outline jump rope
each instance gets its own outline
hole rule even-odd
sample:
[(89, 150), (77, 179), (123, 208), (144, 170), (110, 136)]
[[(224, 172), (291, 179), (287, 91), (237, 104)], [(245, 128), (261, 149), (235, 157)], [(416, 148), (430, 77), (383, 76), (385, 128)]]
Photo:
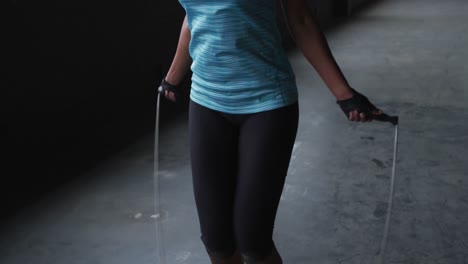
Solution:
[[(154, 142), (154, 167), (153, 172), (155, 196), (155, 215), (154, 215), (156, 227), (156, 254), (157, 264), (167, 264), (166, 259), (163, 229), (161, 205), (160, 192), (159, 166), (159, 119), (160, 97), (165, 91), (162, 87), (158, 87), (158, 92), (156, 108), (155, 137)], [(383, 264), (385, 256), (387, 245), (394, 198), (396, 177), (396, 166), (398, 147), (398, 142), (399, 116), (389, 116), (383, 113), (378, 120), (391, 123), (395, 126), (394, 145), (393, 160), (392, 171), (386, 218), (382, 240), (381, 239), (379, 254), (377, 264)]]
[[(163, 227), (163, 217), (161, 207), (160, 185), (159, 170), (159, 126), (160, 104), (160, 97), (165, 94), (166, 91), (174, 91), (160, 86), (157, 90), (156, 116), (155, 125), (154, 154), (153, 171), (154, 193), (154, 207), (155, 213), (153, 217), (155, 219), (156, 237), (156, 264), (167, 264), (165, 249)], [(378, 116), (374, 116), (374, 119), (378, 121), (388, 122), (395, 126), (393, 154), (393, 162), (387, 210), (383, 234), (378, 254), (377, 264), (383, 264), (387, 247), (394, 198), (396, 178), (396, 167), (398, 147), (398, 140), (399, 120), (399, 116), (390, 116), (386, 114), (382, 114)], [(292, 38), (291, 30), (287, 22), (285, 8), (282, 0), (279, 0), (287, 28)]]
[(161, 208), (160, 184), (159, 171), (159, 130), (160, 98), (162, 93), (164, 95), (165, 90), (160, 86), (157, 93), (156, 114), (155, 127), (154, 150), (153, 174), (154, 192), (154, 206), (155, 214), (154, 214), (156, 233), (156, 264), (165, 264), (167, 263), (166, 259), (164, 239), (163, 226), (163, 218)]

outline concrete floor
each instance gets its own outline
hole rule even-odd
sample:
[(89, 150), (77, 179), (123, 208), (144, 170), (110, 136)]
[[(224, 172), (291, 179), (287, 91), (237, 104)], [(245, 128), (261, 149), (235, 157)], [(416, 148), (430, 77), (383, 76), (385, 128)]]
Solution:
[[(468, 2), (461, 0), (389, 0), (383, 1), (326, 34), (333, 51), (350, 83), (388, 113), (399, 114), (401, 121), (396, 193), (387, 253), (385, 263), (412, 264), (455, 264), (468, 263), (468, 132), (468, 48)], [(276, 222), (275, 241), (287, 264), (376, 263), (384, 226), (391, 171), (394, 127), (383, 123), (359, 124), (346, 121), (324, 84), (298, 51), (291, 53), (291, 61), (296, 72), (300, 93), (300, 127)], [(11, 223), (0, 228), (0, 264), (102, 264), (155, 263), (155, 227), (153, 218), (152, 139), (151, 134), (126, 150), (109, 159), (79, 180), (50, 195), (13, 218)], [(168, 263), (208, 264), (208, 259), (201, 242), (192, 189), (188, 149), (187, 116), (182, 116), (161, 133), (160, 163), (164, 234)]]

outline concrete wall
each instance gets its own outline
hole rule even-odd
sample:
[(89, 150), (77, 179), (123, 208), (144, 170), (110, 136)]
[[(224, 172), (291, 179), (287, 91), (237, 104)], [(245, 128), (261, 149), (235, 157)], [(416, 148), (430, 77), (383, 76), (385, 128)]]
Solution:
[(320, 23), (325, 27), (335, 22), (337, 17), (347, 16), (351, 15), (362, 7), (369, 3), (375, 2), (377, 0), (331, 0), (327, 1), (319, 0), (308, 0), (309, 5), (314, 12), (318, 18)]
[[(153, 131), (155, 94), (152, 88), (152, 79), (160, 80), (169, 66), (175, 51), (183, 17), (183, 10), (176, 1), (145, 1), (137, 0), (129, 2), (109, 1), (47, 1), (28, 1), (8, 2), (3, 10), (8, 22), (4, 39), (8, 40), (8, 49), (4, 51), (8, 77), (6, 83), (2, 83), (2, 92), (8, 91), (2, 113), (7, 119), (7, 135), (1, 150), (8, 157), (1, 171), (0, 198), (7, 202), (5, 210), (21, 205), (75, 177), (113, 152), (118, 151), (142, 135)], [(175, 114), (184, 111), (183, 107), (163, 102), (164, 108)], [(164, 114), (162, 127), (169, 116)]]
[(370, 2), (369, 0), (348, 0), (348, 4), (350, 12), (352, 12), (356, 10), (363, 5)]

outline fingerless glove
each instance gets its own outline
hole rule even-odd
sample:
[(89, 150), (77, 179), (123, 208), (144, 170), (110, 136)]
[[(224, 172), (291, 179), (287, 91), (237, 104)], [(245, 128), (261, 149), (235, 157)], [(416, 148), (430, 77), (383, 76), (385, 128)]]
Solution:
[(371, 116), (373, 111), (378, 111), (378, 109), (369, 101), (367, 97), (361, 94), (352, 88), (351, 89), (353, 93), (353, 97), (350, 98), (345, 100), (338, 100), (337, 103), (340, 107), (346, 116), (349, 117), (350, 112), (356, 110), (360, 113), (364, 113), (367, 116)]
[[(161, 83), (158, 87), (155, 87), (158, 91), (159, 92), (163, 95), (165, 95), (165, 91), (167, 90), (168, 91), (173, 92), (176, 98), (180, 96), (181, 95), (181, 91), (179, 86), (168, 83), (164, 78)], [(160, 92), (159, 90), (160, 86), (162, 88)]]

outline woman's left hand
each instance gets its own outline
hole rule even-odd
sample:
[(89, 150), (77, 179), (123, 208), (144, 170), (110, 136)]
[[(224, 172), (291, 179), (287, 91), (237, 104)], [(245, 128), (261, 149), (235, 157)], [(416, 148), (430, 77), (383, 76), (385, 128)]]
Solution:
[(384, 113), (376, 107), (369, 101), (367, 97), (361, 94), (355, 90), (351, 88), (353, 95), (351, 98), (344, 100), (338, 100), (337, 102), (344, 113), (350, 121), (370, 122), (374, 119), (374, 115), (375, 117)]

